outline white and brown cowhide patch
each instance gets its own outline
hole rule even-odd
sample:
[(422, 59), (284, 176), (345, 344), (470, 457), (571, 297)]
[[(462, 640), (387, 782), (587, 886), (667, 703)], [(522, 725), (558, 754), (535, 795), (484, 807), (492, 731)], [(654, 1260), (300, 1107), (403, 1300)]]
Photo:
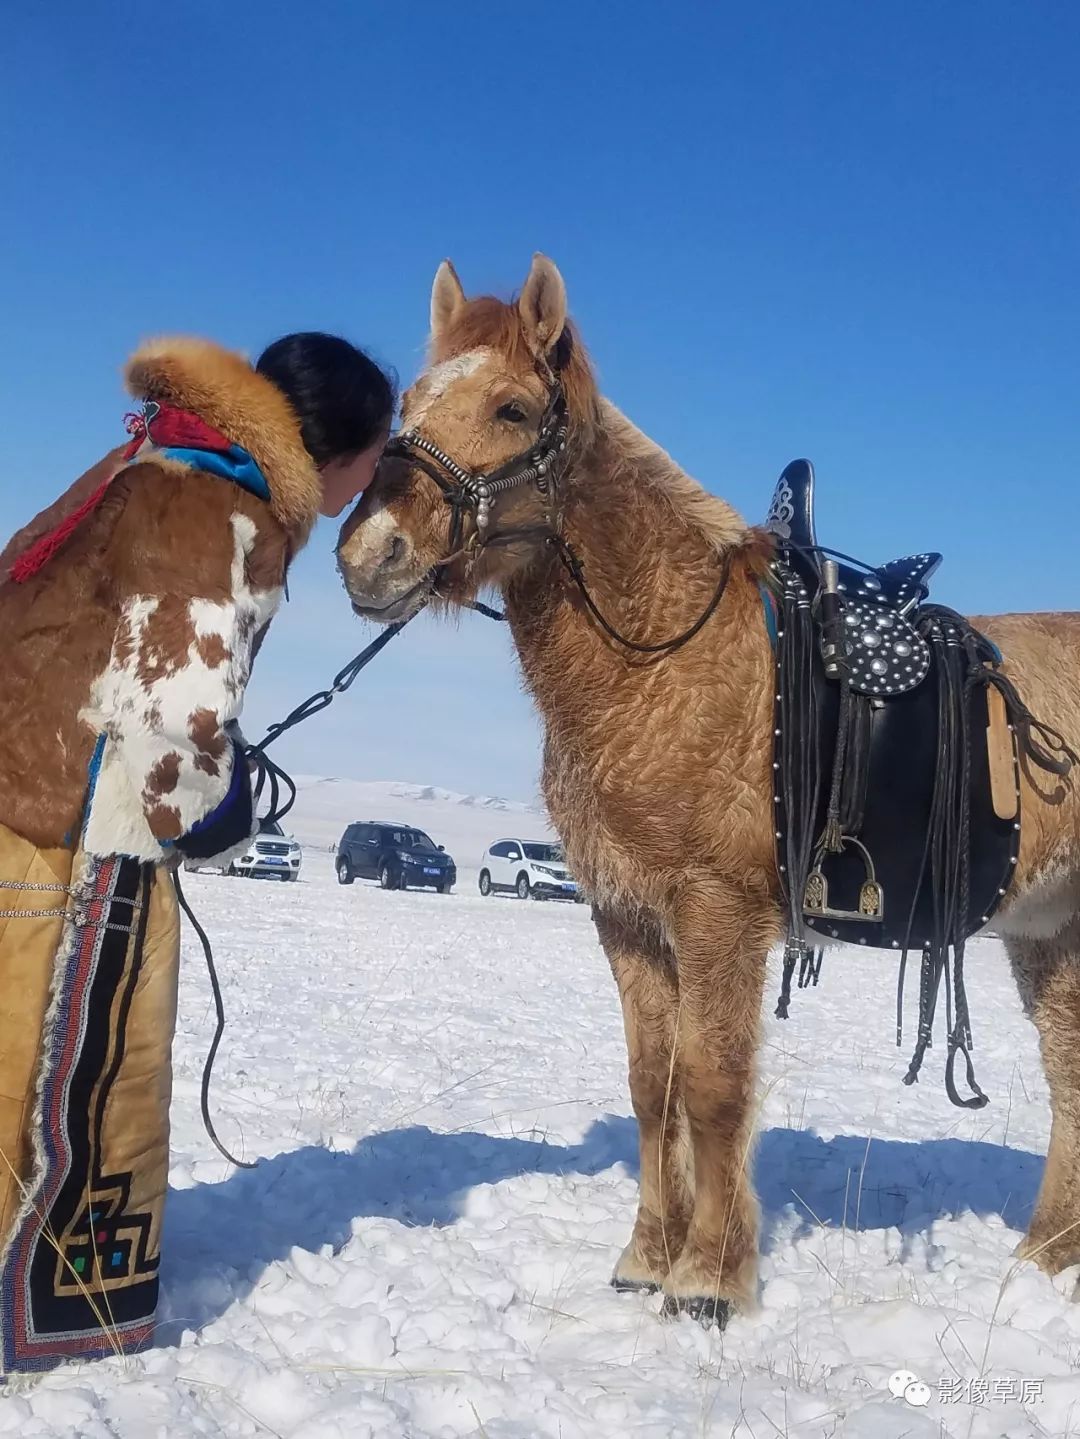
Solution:
[(239, 511), (231, 517), (234, 543), (229, 597), (223, 601), (168, 595), (134, 595), (125, 603), (108, 664), (92, 684), (90, 698), (80, 718), (105, 738), (84, 829), (84, 846), (90, 854), (123, 854), (156, 862), (166, 857), (170, 845), (220, 804), (229, 787), (234, 756), (224, 727), (240, 714), (256, 637), (278, 608), (282, 589), (256, 590), (248, 580), (247, 561), (256, 537), (255, 524)]

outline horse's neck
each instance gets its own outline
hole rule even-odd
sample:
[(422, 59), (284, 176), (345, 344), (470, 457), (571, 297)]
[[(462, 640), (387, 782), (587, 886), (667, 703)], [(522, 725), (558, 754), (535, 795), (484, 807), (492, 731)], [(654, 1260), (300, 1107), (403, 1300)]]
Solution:
[[(708, 606), (723, 573), (725, 553), (744, 544), (749, 531), (735, 511), (690, 480), (661, 449), (605, 402), (598, 435), (566, 480), (560, 528), (581, 563), (589, 595), (603, 616), (623, 635), (645, 645), (664, 642), (686, 630)], [(710, 665), (714, 648), (725, 642), (719, 612), (677, 660), (646, 660), (604, 636), (559, 561), (551, 554), (506, 590), (506, 607), (528, 685), (552, 732), (592, 727), (587, 715), (599, 716), (621, 694), (632, 709), (659, 664), (673, 683), (690, 679), (684, 671), (690, 651)], [(728, 585), (732, 592), (747, 581), (742, 573)], [(721, 609), (729, 608), (733, 595), (726, 594)]]
[(732, 507), (694, 482), (657, 443), (644, 434), (611, 403), (601, 400), (598, 439), (583, 462), (584, 480), (572, 489), (581, 515), (583, 537), (609, 539), (608, 527), (619, 528), (620, 514), (630, 522), (629, 543), (635, 544), (641, 524), (650, 527), (651, 548), (671, 550), (687, 557), (700, 551), (709, 557), (745, 540), (748, 527)]
[[(601, 423), (595, 439), (566, 481), (560, 531), (582, 563), (588, 591), (602, 612), (623, 633), (648, 643), (664, 640), (688, 626), (707, 602), (717, 582), (722, 554), (745, 539), (748, 528), (733, 509), (692, 481), (661, 448), (607, 402), (601, 402)], [(571, 640), (585, 619), (578, 605), (564, 606), (568, 576), (552, 562), (510, 587), (506, 602), (520, 644), (553, 643), (553, 624)], [(616, 651), (612, 659), (626, 660)]]

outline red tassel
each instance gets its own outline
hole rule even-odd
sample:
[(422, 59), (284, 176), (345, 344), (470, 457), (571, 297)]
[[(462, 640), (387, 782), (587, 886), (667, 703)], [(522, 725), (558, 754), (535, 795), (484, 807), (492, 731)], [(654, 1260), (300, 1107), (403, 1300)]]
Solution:
[(80, 506), (63, 520), (54, 530), (43, 536), (19, 556), (10, 568), (9, 577), (14, 583), (24, 583), (40, 570), (62, 546), (88, 515), (98, 506), (105, 494), (109, 484), (108, 479)]
[[(196, 415), (164, 403), (148, 401), (143, 413), (131, 413), (125, 416), (125, 427), (132, 438), (122, 455), (123, 462), (132, 461), (146, 440), (158, 448), (177, 447), (225, 452), (231, 448), (231, 441)], [(53, 530), (40, 538), (17, 558), (7, 576), (15, 583), (24, 583), (41, 570), (100, 503), (111, 480), (111, 476), (85, 502), (69, 515)]]

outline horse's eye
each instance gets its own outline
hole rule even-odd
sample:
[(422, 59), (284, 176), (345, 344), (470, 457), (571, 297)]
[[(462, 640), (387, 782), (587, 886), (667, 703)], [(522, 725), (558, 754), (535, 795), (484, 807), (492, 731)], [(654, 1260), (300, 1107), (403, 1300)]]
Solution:
[(521, 406), (514, 402), (508, 402), (499, 406), (496, 412), (496, 419), (515, 424), (522, 422), (528, 417)]

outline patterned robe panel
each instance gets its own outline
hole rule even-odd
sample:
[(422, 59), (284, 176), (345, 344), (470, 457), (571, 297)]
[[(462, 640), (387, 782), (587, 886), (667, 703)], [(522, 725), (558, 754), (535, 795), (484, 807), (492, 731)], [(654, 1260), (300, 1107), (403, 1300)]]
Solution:
[(74, 1355), (97, 1357), (138, 1349), (151, 1340), (157, 1299), (162, 1215), (168, 1174), (168, 1111), (171, 1089), (170, 1048), (175, 1021), (179, 936), (175, 897), (168, 875), (151, 865), (119, 857), (103, 858), (39, 851), (0, 827), (0, 875), (23, 875), (20, 904), (40, 914), (0, 920), (0, 961), (5, 996), (13, 996), (0, 1013), (0, 1148), (11, 1161), (0, 1180), (0, 1372), (46, 1369)]

